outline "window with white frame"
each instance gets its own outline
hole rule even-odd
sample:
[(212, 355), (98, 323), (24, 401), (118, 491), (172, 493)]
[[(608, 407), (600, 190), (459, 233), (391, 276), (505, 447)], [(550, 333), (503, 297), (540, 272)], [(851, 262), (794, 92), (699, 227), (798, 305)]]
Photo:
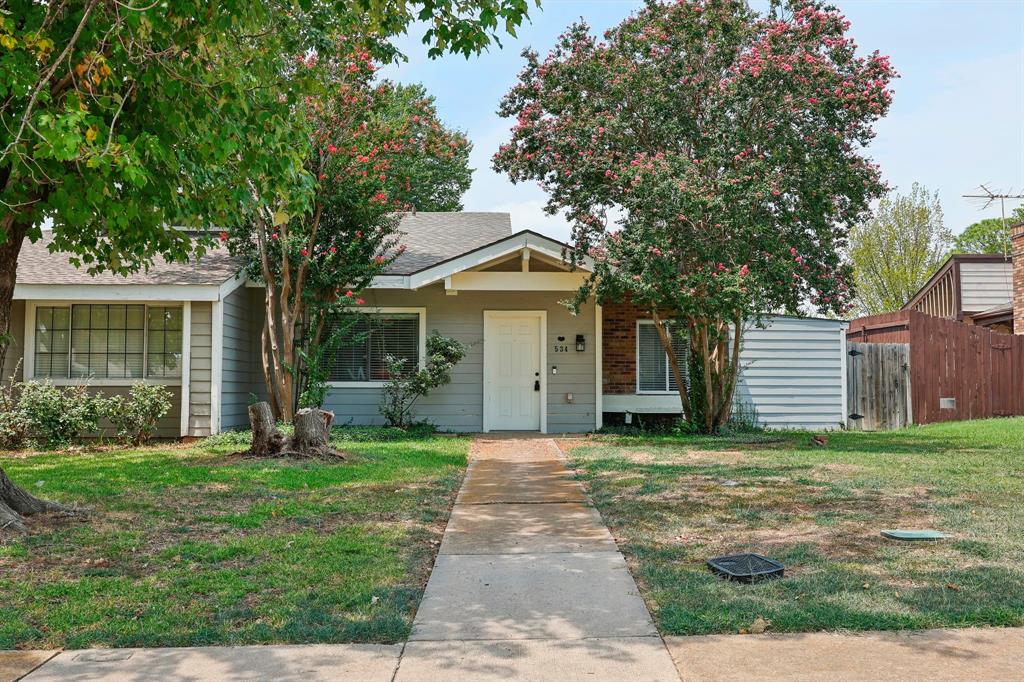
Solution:
[(34, 376), (41, 378), (90, 379), (180, 378), (183, 341), (182, 308), (178, 306), (148, 306), (140, 304), (74, 304), (67, 306), (40, 306), (35, 309), (34, 346)]
[[(674, 393), (678, 391), (678, 386), (670, 366), (668, 355), (665, 351), (653, 320), (639, 320), (637, 324), (637, 393)], [(687, 336), (680, 325), (669, 322), (667, 325), (673, 348), (685, 381), (688, 385), (688, 361), (689, 345)]]
[(348, 329), (332, 364), (329, 380), (335, 382), (380, 382), (390, 379), (386, 358), (390, 356), (405, 360), (404, 369), (415, 372), (420, 362), (421, 326), (420, 313), (383, 313), (361, 313)]

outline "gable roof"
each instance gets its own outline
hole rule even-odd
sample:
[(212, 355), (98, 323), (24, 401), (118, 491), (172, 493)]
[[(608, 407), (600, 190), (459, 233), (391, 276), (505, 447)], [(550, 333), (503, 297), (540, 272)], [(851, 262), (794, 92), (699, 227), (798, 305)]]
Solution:
[[(940, 280), (961, 263), (1004, 264), (1011, 262), (1011, 257), (1000, 254), (951, 254), (927, 281), (910, 299), (900, 310), (912, 310), (926, 296), (930, 293)], [(961, 304), (959, 297), (960, 283), (958, 279), (954, 284), (956, 288), (956, 299), (955, 304), (959, 314)]]
[(16, 284), (22, 285), (219, 285), (234, 277), (240, 270), (240, 262), (228, 253), (226, 248), (219, 246), (208, 251), (201, 259), (183, 263), (171, 263), (158, 256), (149, 268), (126, 276), (105, 272), (91, 275), (85, 267), (79, 268), (70, 262), (70, 255), (65, 253), (52, 253), (48, 250), (53, 237), (46, 232), (43, 238), (34, 243), (26, 240), (19, 254)]
[(512, 235), (511, 221), (509, 213), (485, 212), (419, 212), (403, 215), (397, 229), (402, 234), (401, 241), (407, 250), (392, 263), (384, 273), (388, 275), (409, 275)]

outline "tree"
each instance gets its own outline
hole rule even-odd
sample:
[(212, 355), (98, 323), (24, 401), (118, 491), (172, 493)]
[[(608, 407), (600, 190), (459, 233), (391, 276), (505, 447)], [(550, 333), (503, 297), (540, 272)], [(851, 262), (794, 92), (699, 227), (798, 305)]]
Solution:
[(1008, 255), (1012, 253), (1012, 248), (1009, 227), (1024, 221), (1024, 205), (1015, 209), (1013, 213), (1005, 218), (996, 218), (984, 219), (970, 225), (961, 233), (954, 238), (952, 253), (999, 254)]
[[(545, 60), (529, 50), (518, 83), (501, 102), (500, 114), (517, 118), (511, 139), (494, 157), (494, 166), (517, 182), (537, 179), (549, 194), (548, 212), (564, 211), (574, 224), (571, 262), (593, 259), (593, 274), (575, 296), (576, 306), (594, 295), (598, 303), (629, 299), (652, 316), (680, 390), (682, 413), (696, 426), (713, 432), (730, 416), (744, 325), (771, 311), (799, 312), (805, 302), (826, 313), (846, 311), (849, 270), (842, 257), (848, 226), (861, 219), (883, 187), (877, 168), (862, 156), (873, 135), (872, 124), (888, 110), (894, 72), (885, 56), (857, 56), (853, 41), (845, 35), (849, 23), (833, 8), (817, 1), (773, 3), (767, 15), (756, 14), (741, 0), (709, 0), (661, 4), (653, 1), (596, 41), (583, 22), (571, 26)], [(673, 328), (689, 335), (693, 360), (689, 389), (672, 348)], [(609, 214), (623, 216), (610, 226)]]
[[(178, 261), (201, 256), (209, 240), (192, 240), (184, 227), (234, 224), (255, 197), (245, 186), (222, 182), (245, 161), (268, 184), (292, 189), (305, 157), (296, 142), (289, 112), (316, 86), (308, 71), (295, 68), (296, 57), (328, 49), (338, 35), (354, 29), (375, 35), (380, 45), (420, 20), (427, 26), (423, 39), (433, 57), (445, 52), (475, 53), (497, 38), (500, 31), (512, 33), (527, 15), (526, 0), (353, 0), (329, 3), (284, 3), (273, 0), (229, 0), (212, 4), (201, 0), (170, 0), (160, 4), (79, 0), (59, 4), (12, 0), (0, 16), (0, 255), (0, 366), (8, 345), (17, 260), (24, 239), (39, 240), (44, 224), (52, 225), (54, 251), (68, 252), (89, 271), (134, 272), (159, 256)], [(0, 513), (37, 510), (38, 505), (24, 505), (0, 470)], [(308, 196), (313, 183), (306, 181), (296, 196)]]
[(293, 418), (304, 361), (319, 354), (321, 343), (347, 313), (364, 302), (358, 295), (404, 249), (395, 231), (400, 211), (418, 209), (413, 200), (440, 210), (456, 209), (471, 177), (467, 162), (470, 146), (463, 134), (448, 130), (439, 122), (433, 102), (420, 87), (373, 83), (374, 68), (368, 51), (346, 42), (335, 62), (327, 67), (333, 81), (323, 97), (307, 99), (296, 122), (307, 127), (311, 142), (304, 172), (315, 183), (310, 207), (297, 215), (288, 215), (287, 197), (271, 197), (247, 220), (222, 236), (235, 252), (244, 256), (248, 276), (266, 285), (262, 349), (263, 369), (273, 415), (288, 422)]
[(864, 314), (879, 314), (900, 309), (927, 281), (945, 259), (953, 237), (944, 225), (941, 206), (937, 195), (915, 183), (907, 195), (893, 194), (882, 199), (872, 217), (855, 227), (851, 232), (850, 254), (853, 264), (858, 306)]

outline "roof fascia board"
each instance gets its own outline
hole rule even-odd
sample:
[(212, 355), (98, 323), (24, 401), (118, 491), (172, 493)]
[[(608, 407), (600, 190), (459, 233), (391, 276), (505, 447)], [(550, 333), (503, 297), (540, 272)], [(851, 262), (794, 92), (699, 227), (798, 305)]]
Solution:
[(220, 299), (220, 285), (137, 285), (127, 284), (121, 285), (79, 284), (75, 285), (59, 284), (16, 284), (13, 299), (33, 300), (108, 301), (215, 301)]
[[(562, 260), (562, 250), (566, 245), (544, 236), (530, 231), (523, 231), (511, 236), (424, 269), (409, 276), (409, 288), (417, 289), (444, 279), (455, 274), (484, 264), (517, 252), (525, 248)], [(582, 269), (590, 270), (594, 266), (588, 257)]]

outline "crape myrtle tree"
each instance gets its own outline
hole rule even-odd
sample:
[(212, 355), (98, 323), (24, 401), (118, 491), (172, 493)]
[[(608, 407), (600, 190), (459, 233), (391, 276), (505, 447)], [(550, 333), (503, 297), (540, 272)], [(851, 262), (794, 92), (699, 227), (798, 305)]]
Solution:
[(325, 352), (336, 345), (346, 313), (363, 304), (360, 292), (404, 250), (396, 230), (401, 212), (412, 210), (457, 210), (472, 175), (467, 165), (470, 145), (463, 135), (441, 125), (433, 102), (420, 86), (403, 86), (387, 82), (375, 83), (371, 51), (346, 39), (326, 66), (314, 57), (304, 58), (302, 68), (325, 68), (330, 75), (324, 94), (306, 99), (295, 111), (296, 125), (308, 128), (308, 156), (296, 182), (310, 181), (313, 187), (309, 204), (295, 215), (289, 212), (290, 195), (274, 195), (253, 214), (251, 220), (221, 234), (234, 252), (243, 256), (248, 276), (265, 285), (264, 324), (261, 337), (263, 370), (272, 413), (278, 420), (293, 420), (303, 375), (324, 370)]
[[(41, 239), (44, 224), (52, 227), (52, 250), (67, 252), (88, 271), (135, 272), (159, 256), (175, 261), (201, 255), (211, 240), (190, 238), (186, 226), (233, 225), (237, 214), (248, 209), (225, 178), (238, 161), (244, 141), (260, 139), (259, 154), (246, 159), (268, 182), (277, 174), (287, 186), (306, 158), (295, 151), (294, 129), (287, 112), (315, 85), (307, 72), (289, 67), (288, 62), (328, 44), (347, 22), (364, 21), (383, 42), (421, 20), (427, 27), (422, 38), (432, 57), (448, 52), (472, 55), (521, 23), (528, 11), (527, 0), (357, 0), (330, 2), (255, 0), (168, 0), (162, 3), (80, 0), (57, 3), (9, 0), (0, 14), (0, 237), (0, 367), (10, 341), (11, 310), (18, 256), (24, 239)], [(23, 531), (23, 515), (59, 508), (15, 486), (0, 468), (0, 529)]]
[[(730, 417), (744, 326), (771, 312), (799, 313), (807, 304), (827, 315), (845, 313), (850, 298), (849, 267), (842, 258), (849, 226), (864, 217), (871, 201), (885, 189), (878, 170), (862, 153), (873, 136), (872, 125), (888, 110), (894, 73), (888, 59), (875, 53), (859, 57), (845, 20), (834, 7), (817, 1), (773, 2), (766, 14), (754, 13), (743, 0), (697, 0), (666, 4), (652, 2), (597, 40), (584, 22), (572, 25), (545, 59), (526, 50), (526, 67), (500, 105), (500, 114), (517, 119), (509, 142), (500, 147), (492, 162), (515, 182), (536, 180), (549, 195), (548, 212), (563, 211), (574, 226), (570, 262), (592, 257), (595, 271), (574, 298), (576, 307), (593, 295), (599, 303), (629, 300), (652, 316), (677, 382), (684, 417), (700, 429), (714, 432)], [(690, 383), (672, 350), (672, 334), (687, 334), (690, 346)]]

